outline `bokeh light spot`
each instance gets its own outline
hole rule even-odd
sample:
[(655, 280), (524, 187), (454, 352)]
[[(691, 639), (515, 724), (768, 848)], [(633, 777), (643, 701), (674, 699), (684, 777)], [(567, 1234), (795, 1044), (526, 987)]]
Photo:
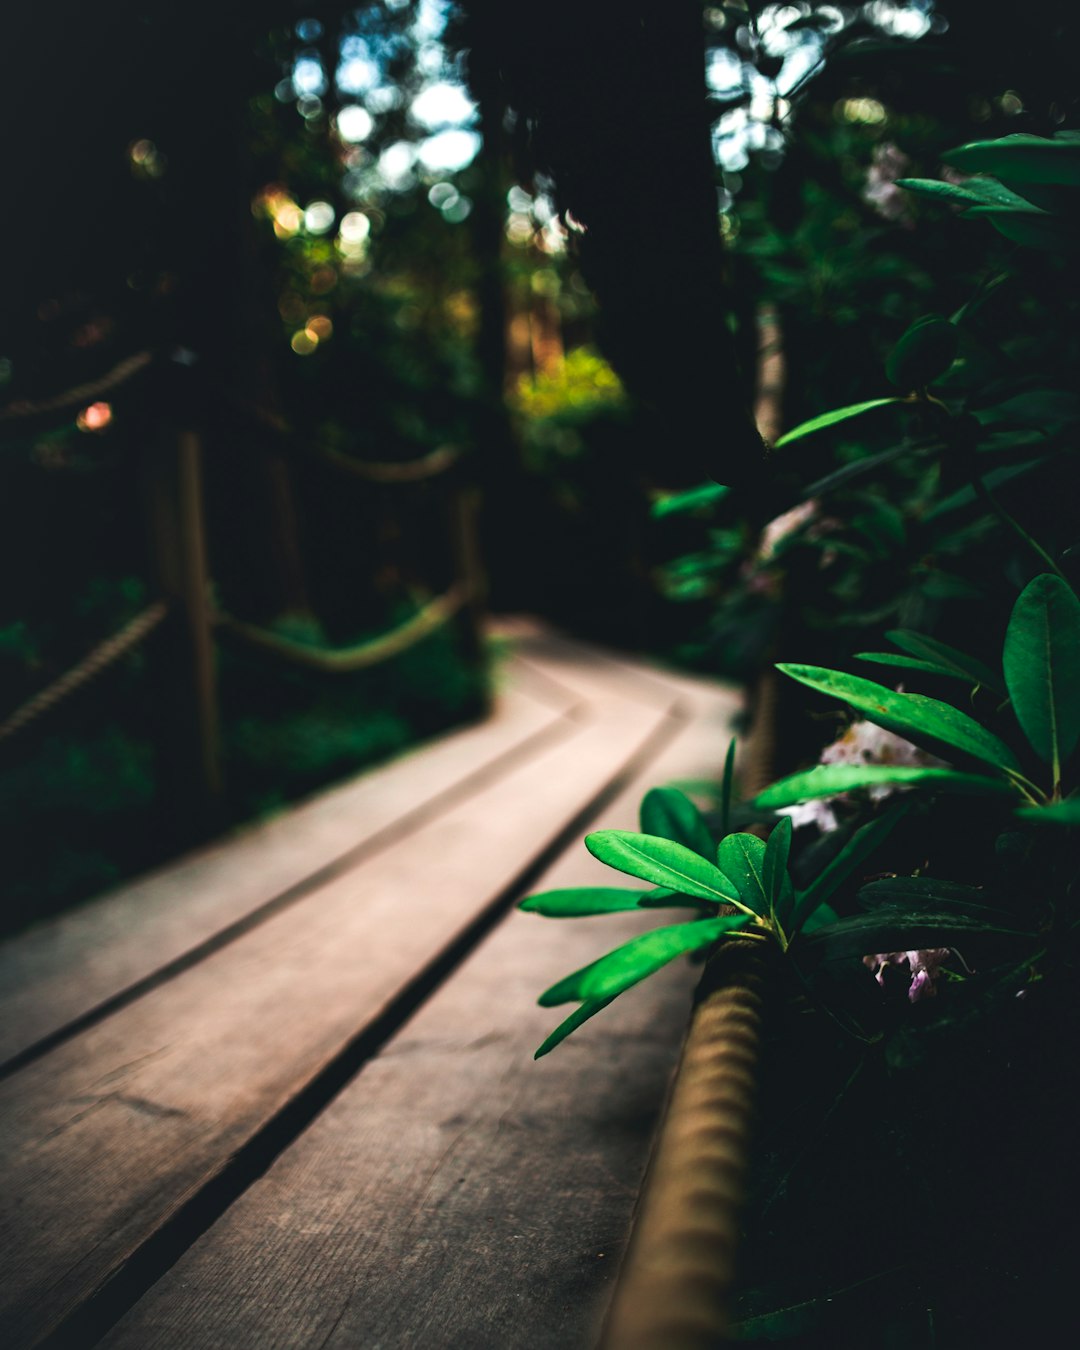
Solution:
[(335, 209), (330, 203), (323, 200), (316, 200), (309, 204), (304, 213), (304, 226), (309, 233), (319, 235), (327, 233), (333, 226), (335, 219)]
[(95, 402), (86, 407), (77, 415), (76, 424), (79, 430), (86, 432), (101, 432), (111, 424), (113, 417), (111, 405), (107, 402)]
[(352, 104), (342, 108), (336, 116), (336, 126), (338, 134), (343, 141), (350, 144), (356, 144), (366, 139), (373, 129), (374, 122), (369, 112), (360, 105)]

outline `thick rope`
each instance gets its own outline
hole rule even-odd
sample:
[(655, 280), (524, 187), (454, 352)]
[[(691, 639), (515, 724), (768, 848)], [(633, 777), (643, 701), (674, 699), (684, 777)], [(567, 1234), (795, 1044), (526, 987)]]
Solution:
[[(729, 1343), (730, 1303), (735, 1284), (743, 1183), (748, 1156), (771, 950), (764, 942), (734, 939), (721, 944), (707, 963), (661, 1129), (650, 1162), (631, 1237), (602, 1336), (601, 1350), (717, 1350)], [(753, 697), (753, 721), (740, 765), (740, 794), (748, 800), (768, 785), (774, 768), (777, 679), (770, 670), (759, 679)], [(785, 374), (781, 332), (773, 314), (760, 316), (757, 422), (770, 440), (779, 430)]]
[(144, 609), (116, 633), (96, 646), (83, 660), (21, 706), (0, 725), (0, 742), (14, 735), (56, 706), (141, 643), (165, 618), (169, 609), (168, 601), (159, 600)]
[(630, 1243), (601, 1343), (604, 1350), (712, 1350), (725, 1344), (740, 1228), (739, 1219), (756, 1084), (767, 954), (759, 943), (733, 940), (723, 945), (708, 963), (670, 1099), (663, 1129), (655, 1147)]
[(448, 470), (460, 458), (460, 452), (456, 447), (448, 446), (440, 447), (426, 455), (408, 461), (370, 461), (360, 460), (329, 447), (316, 446), (316, 454), (321, 460), (337, 469), (365, 480), (379, 483), (414, 482), (434, 477)]
[[(382, 483), (411, 482), (421, 481), (442, 474), (459, 460), (461, 452), (457, 446), (442, 446), (424, 455), (405, 461), (374, 461), (361, 459), (328, 446), (315, 443), (311, 448), (313, 454), (325, 463), (343, 472), (367, 481)], [(279, 414), (260, 405), (246, 401), (234, 400), (234, 406), (259, 424), (288, 442), (298, 441), (288, 421)]]
[(98, 380), (81, 384), (51, 398), (37, 402), (22, 400), (14, 402), (0, 411), (0, 422), (7, 422), (71, 408), (78, 408), (106, 393), (111, 393), (128, 381), (132, 376), (150, 364), (153, 359), (152, 353), (144, 351), (127, 358), (119, 363)]
[(329, 673), (346, 673), (370, 667), (385, 661), (409, 649), (450, 620), (467, 600), (466, 588), (457, 583), (442, 595), (430, 601), (402, 625), (376, 638), (346, 648), (325, 648), (294, 641), (260, 626), (240, 620), (220, 611), (215, 616), (216, 622), (227, 632), (290, 663)]
[[(628, 1248), (601, 1341), (601, 1350), (716, 1350), (727, 1343), (730, 1301), (735, 1281), (743, 1185), (750, 1138), (770, 951), (764, 942), (732, 939), (722, 944), (707, 962), (661, 1131), (651, 1157)], [(754, 718), (740, 772), (742, 796), (751, 797), (767, 784), (772, 766), (776, 687), (771, 671), (759, 681), (754, 700)]]

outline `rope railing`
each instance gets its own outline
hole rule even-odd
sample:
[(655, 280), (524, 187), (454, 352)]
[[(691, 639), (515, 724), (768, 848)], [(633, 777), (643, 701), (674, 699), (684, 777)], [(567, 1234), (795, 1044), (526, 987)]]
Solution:
[(319, 460), (345, 473), (369, 482), (384, 483), (408, 483), (421, 481), (438, 476), (453, 466), (461, 457), (460, 447), (446, 444), (413, 459), (398, 461), (365, 460), (316, 441), (308, 442), (298, 435), (287, 420), (278, 413), (255, 402), (232, 398), (233, 409), (244, 414), (264, 429), (272, 432), (283, 441), (296, 445), (304, 445)]
[[(176, 434), (146, 448), (146, 499), (150, 507), (149, 536), (155, 543), (159, 598), (74, 666), (0, 722), (0, 743), (32, 726), (149, 636), (168, 616), (169, 624), (159, 672), (169, 687), (174, 714), (163, 720), (163, 738), (175, 742), (166, 758), (187, 762), (189, 787), (209, 798), (217, 792), (218, 734), (212, 636), (214, 630), (233, 637), (276, 660), (330, 674), (344, 674), (369, 668), (397, 657), (456, 617), (470, 618), (483, 599), (471, 550), (459, 536), (468, 526), (463, 488), (455, 484), (450, 529), (460, 568), (458, 579), (443, 593), (425, 602), (413, 616), (383, 634), (342, 648), (308, 644), (215, 608), (207, 568), (203, 518), (200, 440), (196, 432), (173, 430)], [(461, 459), (460, 448), (447, 444), (407, 461), (364, 460), (299, 436), (279, 413), (219, 388), (212, 393), (293, 452), (310, 455), (340, 472), (373, 484), (419, 483), (443, 475)], [(15, 401), (0, 409), (0, 434), (25, 434), (36, 418), (76, 410), (119, 389), (158, 359), (148, 350), (123, 359), (98, 379), (82, 382), (48, 399)], [(192, 364), (179, 352), (179, 364)]]
[(153, 355), (148, 351), (143, 351), (124, 359), (97, 380), (82, 383), (48, 399), (37, 401), (19, 400), (0, 410), (0, 424), (68, 409), (76, 409), (104, 394), (114, 392), (139, 372), (152, 363)]
[(98, 644), (78, 663), (15, 710), (0, 726), (0, 743), (16, 734), (61, 703), (144, 641), (165, 619), (169, 611), (169, 603), (162, 598), (148, 606), (115, 633)]
[(443, 446), (415, 459), (403, 461), (377, 461), (361, 460), (330, 447), (315, 445), (314, 450), (319, 459), (337, 469), (370, 482), (385, 483), (418, 482), (438, 476), (453, 466), (460, 458), (460, 449), (452, 446)]
[(469, 597), (467, 587), (456, 582), (447, 591), (428, 602), (413, 616), (389, 632), (347, 647), (333, 648), (312, 645), (291, 639), (264, 627), (238, 619), (218, 609), (213, 620), (223, 630), (247, 643), (289, 663), (335, 674), (353, 672), (379, 664), (404, 652), (444, 625), (461, 609)]

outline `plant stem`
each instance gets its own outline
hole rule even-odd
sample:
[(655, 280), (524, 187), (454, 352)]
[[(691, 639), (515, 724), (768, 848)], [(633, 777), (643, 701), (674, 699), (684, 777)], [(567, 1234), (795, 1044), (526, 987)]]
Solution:
[(994, 497), (979, 475), (972, 477), (972, 485), (977, 495), (1004, 524), (1011, 529), (1041, 558), (1051, 571), (1067, 584), (1070, 584), (1051, 556), (1019, 523)]

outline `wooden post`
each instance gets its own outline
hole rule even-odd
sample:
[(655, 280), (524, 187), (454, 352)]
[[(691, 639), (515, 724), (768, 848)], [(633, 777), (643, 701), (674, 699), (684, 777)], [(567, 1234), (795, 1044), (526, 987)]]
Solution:
[(198, 837), (213, 828), (222, 788), (216, 679), (202, 497), (202, 451), (200, 437), (193, 429), (167, 426), (146, 458), (146, 489), (151, 555), (160, 589), (173, 610), (156, 639), (159, 744), (163, 794), (173, 825), (181, 837)]
[(477, 520), (480, 506), (479, 488), (457, 481), (450, 489), (449, 522), (456, 583), (464, 589), (465, 597), (460, 610), (457, 627), (461, 637), (463, 655), (470, 668), (486, 681), (487, 676), (484, 623), (486, 612), (486, 580), (480, 555)]

